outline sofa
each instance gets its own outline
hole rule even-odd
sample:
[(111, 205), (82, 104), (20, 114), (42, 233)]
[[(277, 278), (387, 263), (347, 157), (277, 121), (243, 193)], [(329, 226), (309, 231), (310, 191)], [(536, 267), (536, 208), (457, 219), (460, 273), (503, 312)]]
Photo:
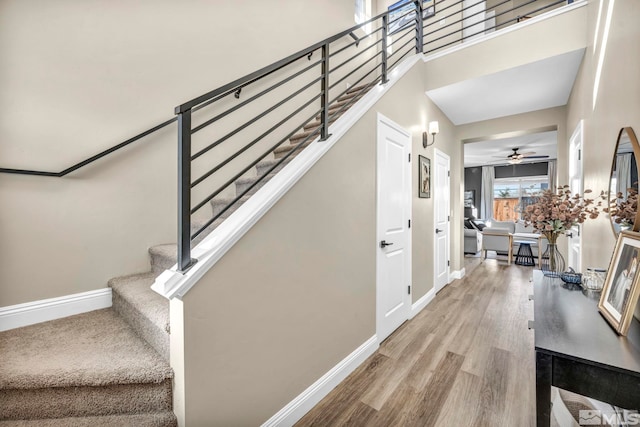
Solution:
[(465, 218), (464, 241), (464, 254), (476, 254), (482, 250), (482, 238), (483, 240), (482, 230), (485, 226), (484, 221), (480, 220), (471, 217), (469, 218)]

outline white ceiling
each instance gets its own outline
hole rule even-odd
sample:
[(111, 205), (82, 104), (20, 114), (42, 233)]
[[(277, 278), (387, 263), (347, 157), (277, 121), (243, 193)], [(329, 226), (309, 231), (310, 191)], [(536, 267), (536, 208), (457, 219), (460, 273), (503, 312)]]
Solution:
[(522, 164), (536, 162), (542, 162), (557, 158), (557, 132), (555, 130), (506, 138), (481, 141), (464, 144), (464, 167), (472, 167), (486, 165), (499, 165), (508, 164), (507, 160), (507, 156), (513, 153), (512, 148), (519, 148), (519, 153), (535, 152), (535, 155), (546, 155), (550, 158), (536, 159), (523, 159)]
[(430, 99), (444, 112), (454, 125), (459, 125), (559, 106), (566, 105), (584, 54), (584, 48), (496, 73), (467, 80), (425, 92)]

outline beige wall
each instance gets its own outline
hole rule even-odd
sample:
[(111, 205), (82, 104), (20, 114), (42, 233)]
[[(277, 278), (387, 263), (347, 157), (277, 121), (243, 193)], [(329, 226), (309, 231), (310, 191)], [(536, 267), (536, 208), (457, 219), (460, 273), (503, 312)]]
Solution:
[[(453, 125), (424, 96), (421, 77), (422, 63), (418, 64), (386, 94), (219, 262), (183, 299), (184, 314), (186, 425), (257, 425), (269, 418), (375, 333), (376, 197), (376, 112), (382, 113), (413, 133), (413, 157), (422, 154), (433, 159), (433, 147), (426, 151), (421, 146), (421, 134), (428, 120), (439, 119), (441, 130), (436, 146), (452, 156), (452, 177), (461, 175), (459, 148), (455, 144)], [(414, 302), (431, 289), (433, 281), (432, 199), (419, 199), (414, 184), (413, 209), (413, 266)], [(453, 212), (460, 210), (460, 179), (454, 178)], [(462, 245), (452, 243), (452, 265), (461, 266)], [(413, 181), (417, 183), (417, 163), (413, 162)]]
[(447, 55), (428, 61), (425, 73), (427, 91), (468, 79), (494, 73), (585, 47), (586, 20), (586, 8), (583, 7), (570, 13), (565, 13), (488, 40), (478, 44), (468, 46)]
[[(640, 42), (640, 29), (637, 24), (637, 19), (640, 14), (640, 3), (636, 1), (622, 0), (604, 0), (590, 3), (588, 7), (588, 37), (589, 45), (567, 108), (567, 128), (572, 131), (581, 119), (584, 120), (584, 186), (596, 190), (604, 190), (608, 188), (609, 175), (618, 133), (621, 127), (632, 126), (636, 132), (640, 132), (640, 78), (640, 50), (636, 49)], [(583, 247), (583, 266), (607, 267), (616, 241), (607, 217), (603, 215), (596, 220), (585, 224), (582, 241)], [(607, 44), (603, 45), (603, 38), (610, 4), (614, 4)], [(596, 73), (601, 55), (603, 56), (602, 68), (597, 95), (594, 102), (594, 89), (596, 81)], [(598, 32), (596, 35), (599, 7), (602, 2), (602, 13)]]
[[(3, 64), (0, 71), (0, 140), (0, 166), (58, 171), (172, 117), (175, 105), (255, 70), (353, 25), (353, 3), (337, 0), (310, 3), (291, 0), (258, 3), (245, 0), (203, 1), (144, 0), (133, 2), (59, 0), (55, 2), (6, 0), (0, 2), (0, 54)], [(175, 241), (176, 155), (176, 131), (175, 126), (64, 179), (2, 175), (0, 179), (0, 220), (2, 235), (0, 246), (0, 306), (103, 288), (109, 278), (148, 269), (147, 248), (155, 244)], [(287, 24), (274, 26), (272, 18)]]

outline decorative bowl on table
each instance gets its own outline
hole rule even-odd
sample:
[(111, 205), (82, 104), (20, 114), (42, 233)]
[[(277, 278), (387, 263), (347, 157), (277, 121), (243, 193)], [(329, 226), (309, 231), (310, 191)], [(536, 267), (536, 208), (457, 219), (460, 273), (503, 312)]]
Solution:
[(570, 266), (569, 271), (568, 271), (561, 273), (560, 276), (561, 280), (568, 284), (574, 284), (578, 285), (581, 284), (582, 277), (582, 273), (576, 273)]

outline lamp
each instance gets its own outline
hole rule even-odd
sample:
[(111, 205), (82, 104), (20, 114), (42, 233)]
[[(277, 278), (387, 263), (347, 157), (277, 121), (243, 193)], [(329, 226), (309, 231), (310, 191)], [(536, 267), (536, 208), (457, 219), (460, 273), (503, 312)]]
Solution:
[(508, 163), (511, 164), (518, 164), (522, 163), (522, 158), (518, 158), (514, 157), (510, 159), (509, 159)]
[[(431, 121), (433, 122), (429, 122), (428, 129), (428, 133), (427, 132), (423, 132), (423, 147), (425, 148), (435, 143), (435, 135), (439, 133), (439, 125), (438, 121)], [(432, 139), (431, 143), (428, 143), (428, 134), (432, 135)]]

